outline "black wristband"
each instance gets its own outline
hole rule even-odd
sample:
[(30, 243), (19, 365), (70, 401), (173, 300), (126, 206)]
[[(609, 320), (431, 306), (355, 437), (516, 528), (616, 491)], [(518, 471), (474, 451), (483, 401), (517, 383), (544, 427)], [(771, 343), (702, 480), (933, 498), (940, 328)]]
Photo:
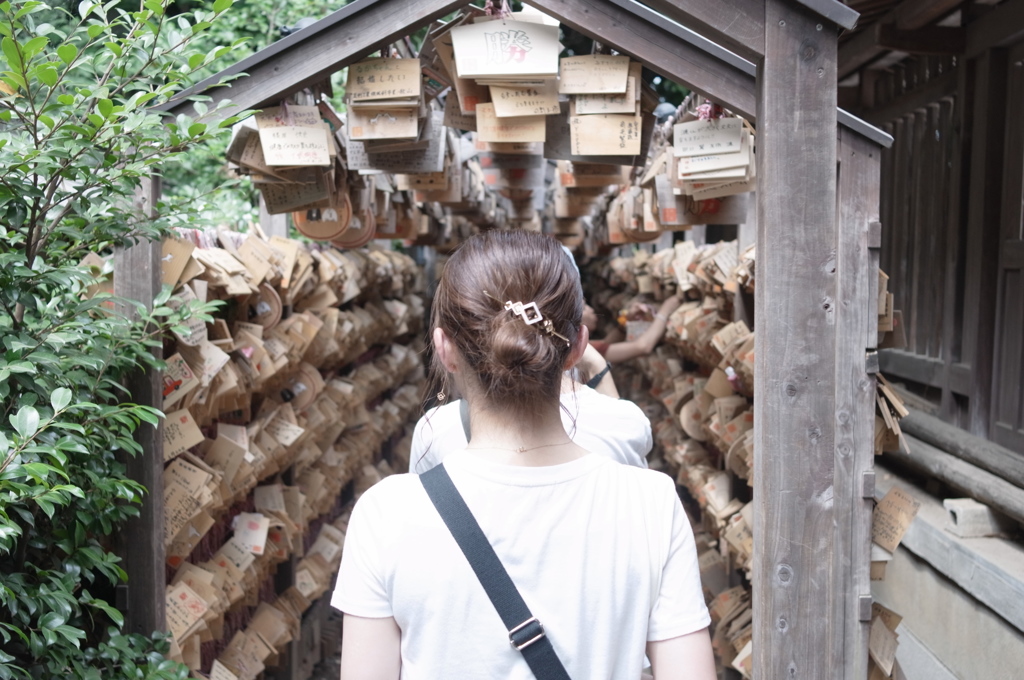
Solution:
[(593, 389), (597, 387), (611, 368), (611, 364), (606, 362), (606, 367), (587, 381), (586, 386)]

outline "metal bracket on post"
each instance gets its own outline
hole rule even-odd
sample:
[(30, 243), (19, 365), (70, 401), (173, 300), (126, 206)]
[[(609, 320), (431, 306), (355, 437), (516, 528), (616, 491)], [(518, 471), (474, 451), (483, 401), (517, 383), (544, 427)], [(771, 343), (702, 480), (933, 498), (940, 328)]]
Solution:
[(863, 499), (874, 499), (875, 495), (875, 484), (876, 478), (874, 470), (868, 470), (863, 473), (861, 494)]
[(865, 358), (865, 369), (867, 374), (874, 375), (880, 372), (880, 366), (878, 354), (876, 350), (867, 350)]
[(880, 249), (882, 244), (882, 224), (878, 221), (873, 221), (868, 224), (867, 248), (872, 249)]
[(871, 595), (860, 595), (858, 604), (859, 604), (858, 620), (862, 622), (867, 622), (871, 621), (873, 600)]

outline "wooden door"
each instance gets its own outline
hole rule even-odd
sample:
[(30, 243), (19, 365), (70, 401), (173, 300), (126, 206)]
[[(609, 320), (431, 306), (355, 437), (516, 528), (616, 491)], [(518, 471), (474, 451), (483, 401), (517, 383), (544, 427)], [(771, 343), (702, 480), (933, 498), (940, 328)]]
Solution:
[(1024, 455), (1024, 42), (1010, 50), (1007, 83), (1006, 154), (1004, 164), (996, 310), (996, 329), (993, 350), (992, 404), (990, 414), (990, 439)]

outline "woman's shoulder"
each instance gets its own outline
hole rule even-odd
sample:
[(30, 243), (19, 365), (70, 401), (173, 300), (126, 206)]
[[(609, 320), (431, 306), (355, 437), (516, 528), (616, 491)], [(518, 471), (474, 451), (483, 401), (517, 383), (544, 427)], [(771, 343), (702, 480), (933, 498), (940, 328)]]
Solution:
[(622, 464), (607, 458), (606, 464), (602, 466), (602, 473), (616, 483), (633, 487), (640, 493), (650, 493), (661, 499), (667, 498), (678, 499), (675, 482), (672, 477), (660, 471)]
[(403, 514), (409, 511), (409, 508), (420, 504), (426, 496), (418, 475), (410, 473), (402, 473), (387, 476), (364, 492), (357, 501), (356, 507), (363, 514), (370, 514), (376, 516), (395, 514)]

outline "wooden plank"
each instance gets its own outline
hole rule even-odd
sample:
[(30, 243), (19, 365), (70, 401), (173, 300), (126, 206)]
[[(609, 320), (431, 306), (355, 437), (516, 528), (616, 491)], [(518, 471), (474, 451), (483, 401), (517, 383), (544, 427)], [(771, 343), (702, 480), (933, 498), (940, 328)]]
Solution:
[(525, 0), (527, 4), (534, 6), (583, 34), (605, 44), (614, 45), (620, 52), (628, 54), (662, 76), (680, 83), (751, 120), (756, 119), (755, 84), (752, 71), (738, 63), (729, 63), (714, 56), (692, 42), (692, 32), (659, 18), (655, 12), (643, 12), (642, 6), (634, 2), (627, 3), (622, 0), (588, 0), (585, 4), (574, 0)]
[[(189, 89), (161, 108), (175, 114), (195, 115), (192, 105), (185, 98), (200, 91), (212, 99), (208, 104), (211, 110), (222, 100), (230, 99), (235, 106), (219, 113), (210, 112), (203, 121), (218, 120), (246, 109), (257, 109), (274, 104), (303, 88), (323, 80), (348, 65), (466, 4), (457, 0), (418, 0), (412, 3), (401, 0), (356, 0), (309, 27), (287, 37), (267, 48)], [(242, 74), (248, 74), (233, 80), (228, 87), (212, 87), (224, 76)]]
[(753, 622), (754, 676), (760, 678), (831, 678), (844, 664), (844, 601), (837, 575), (850, 556), (835, 554), (834, 464), (835, 458), (836, 295), (835, 250), (837, 242), (836, 199), (836, 39), (834, 31), (818, 30), (819, 17), (787, 0), (765, 0), (765, 58), (759, 68), (758, 239), (758, 283), (755, 294), (759, 346), (777, 349), (757, 353), (755, 373), (755, 491), (754, 534), (759, 537), (753, 570)]
[(930, 106), (921, 111), (915, 112), (913, 118), (913, 143), (910, 162), (913, 169), (913, 178), (910, 191), (910, 217), (909, 230), (910, 262), (904, 273), (908, 279), (910, 304), (903, 309), (903, 319), (906, 326), (907, 346), (919, 354), (927, 354), (928, 337), (924, 330), (928, 325), (928, 298), (933, 292), (926, 289), (923, 273), (928, 260), (925, 253), (931, 240), (928, 232), (931, 228), (926, 211), (931, 199), (928, 177), (932, 170), (928, 151), (931, 146), (928, 139)]
[(940, 501), (905, 479), (893, 474), (883, 459), (879, 470), (888, 473), (880, 476), (876, 496), (880, 500), (890, 488), (897, 485), (915, 497), (921, 504), (917, 514), (903, 538), (900, 548), (908, 550), (929, 563), (938, 571), (1020, 630), (1024, 630), (1024, 550), (1012, 541), (999, 538), (980, 538), (962, 539), (945, 530), (947, 514)]
[(962, 213), (962, 184), (964, 180), (962, 170), (963, 148), (963, 118), (961, 111), (966, 94), (966, 69), (959, 63), (955, 70), (958, 82), (957, 94), (951, 105), (949, 126), (943, 133), (945, 142), (949, 150), (950, 172), (946, 211), (946, 256), (944, 264), (943, 299), (944, 304), (942, 333), (943, 339), (942, 359), (944, 364), (943, 389), (940, 406), (940, 411), (945, 418), (952, 420), (958, 418), (958, 404), (951, 387), (953, 364), (961, 359), (962, 347), (963, 309), (962, 298), (963, 284), (962, 255), (965, 246), (964, 221)]
[(949, 381), (944, 377), (947, 373), (945, 363), (941, 358), (922, 356), (905, 350), (886, 349), (879, 351), (880, 367), (882, 374), (895, 376), (921, 384), (941, 389), (945, 384), (955, 393), (967, 396), (972, 390), (969, 370), (959, 364), (954, 364), (948, 369)]
[(944, 231), (938, 228), (945, 213), (941, 205), (948, 191), (945, 181), (947, 170), (946, 158), (941, 153), (942, 149), (940, 132), (943, 108), (943, 101), (928, 106), (927, 128), (925, 132), (926, 149), (924, 178), (927, 200), (925, 207), (922, 235), (925, 246), (921, 274), (929, 290), (923, 292), (922, 306), (928, 311), (920, 326), (924, 336), (924, 354), (933, 357), (941, 356), (942, 298), (941, 294), (944, 259)]
[(904, 115), (908, 114), (940, 100), (954, 95), (957, 87), (957, 75), (951, 72), (933, 78), (918, 89), (896, 97), (879, 108), (865, 113), (863, 117), (867, 121), (876, 125), (882, 125)]
[(863, 498), (860, 487), (865, 474), (873, 470), (874, 450), (875, 379), (866, 372), (864, 339), (876, 316), (876, 298), (872, 298), (872, 278), (877, 283), (877, 268), (871, 268), (873, 258), (868, 246), (870, 224), (879, 220), (881, 147), (862, 137), (840, 128), (838, 153), (839, 165), (837, 204), (838, 208), (836, 338), (835, 363), (835, 443), (834, 506), (836, 526), (835, 553), (838, 557), (838, 573), (834, 584), (842, 601), (838, 618), (845, 662), (830, 676), (847, 680), (862, 680), (867, 674), (867, 651), (869, 624), (855, 614), (862, 596), (870, 597), (870, 559), (872, 500)]
[(894, 294), (895, 304), (905, 312), (905, 322), (909, 314), (909, 303), (911, 292), (910, 280), (907, 273), (910, 267), (911, 204), (912, 178), (912, 155), (914, 136), (914, 116), (907, 116), (897, 121), (896, 147), (897, 151), (894, 170), (894, 200), (892, 220), (892, 228), (894, 232), (893, 251), (886, 273), (890, 275), (888, 290)]
[(1020, 488), (1024, 488), (1024, 458), (1012, 451), (988, 440), (972, 435), (942, 419), (912, 409), (909, 415), (900, 421), (900, 425), (904, 432), (931, 445), (995, 475)]
[(992, 428), (992, 438), (1024, 454), (1024, 386), (1021, 379), (1024, 366), (1024, 269), (1024, 235), (1021, 228), (1024, 223), (1024, 133), (1019, 123), (1024, 111), (1024, 68), (1024, 43), (1010, 51), (1007, 90), (1008, 106), (1004, 147), (1006, 151), (1003, 176), (996, 329), (997, 344), (994, 348)]
[(971, 106), (971, 150), (967, 215), (967, 244), (965, 286), (964, 343), (964, 361), (973, 367), (974, 377), (967, 424), (969, 432), (983, 437), (988, 435), (992, 384), (992, 349), (994, 342), (999, 240), (999, 222), (1001, 183), (1004, 156), (1003, 133), (1005, 123), (1007, 62), (1005, 53), (995, 50), (967, 63), (972, 70), (973, 94), (967, 101)]
[(683, 3), (673, 0), (645, 0), (645, 4), (669, 18), (701, 34), (724, 47), (749, 60), (756, 61), (763, 55), (764, 37), (763, 0), (704, 0)]
[[(162, 423), (154, 426), (142, 422), (133, 436), (143, 449), (139, 455), (123, 457), (127, 477), (143, 485), (147, 490), (137, 516), (129, 519), (122, 530), (115, 536), (116, 548), (128, 577), (127, 610), (125, 614), (126, 632), (148, 635), (167, 630), (165, 616), (166, 556), (162, 538), (164, 524)], [(161, 289), (161, 242), (143, 241), (134, 246), (116, 249), (114, 257), (114, 295), (141, 302), (149, 309)], [(151, 369), (134, 371), (125, 383), (129, 393), (128, 402), (162, 409), (162, 384), (160, 371)], [(136, 210), (147, 217), (153, 216), (160, 193), (159, 180), (145, 178), (136, 197)], [(154, 347), (153, 354), (162, 359), (162, 349)], [(122, 310), (128, 314), (134, 313), (129, 306)]]

